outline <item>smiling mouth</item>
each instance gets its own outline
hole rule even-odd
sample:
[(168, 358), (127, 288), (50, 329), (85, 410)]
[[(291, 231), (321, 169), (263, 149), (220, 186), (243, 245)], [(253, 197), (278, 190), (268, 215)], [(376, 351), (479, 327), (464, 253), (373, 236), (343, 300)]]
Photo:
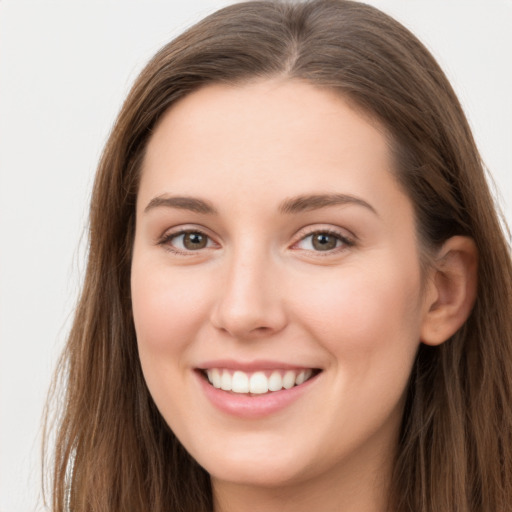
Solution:
[(307, 369), (273, 370), (248, 372), (218, 368), (211, 368), (200, 371), (207, 381), (215, 388), (236, 394), (261, 395), (289, 389), (303, 384), (318, 374), (322, 370), (313, 368)]

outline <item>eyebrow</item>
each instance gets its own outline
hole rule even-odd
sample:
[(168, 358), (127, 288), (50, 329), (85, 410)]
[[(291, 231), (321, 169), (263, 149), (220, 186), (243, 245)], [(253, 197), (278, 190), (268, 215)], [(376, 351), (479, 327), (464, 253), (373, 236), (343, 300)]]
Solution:
[[(368, 203), (360, 198), (344, 194), (313, 194), (311, 195), (301, 195), (287, 199), (281, 203), (278, 209), (282, 214), (291, 214), (314, 210), (332, 206), (352, 204), (358, 205), (366, 208), (378, 216), (377, 211)], [(191, 211), (196, 213), (214, 215), (218, 213), (214, 206), (209, 202), (205, 200), (193, 197), (185, 196), (172, 196), (162, 195), (152, 199), (145, 208), (145, 213), (155, 208), (162, 207), (181, 209)]]
[(319, 209), (332, 206), (352, 204), (364, 207), (378, 216), (378, 214), (374, 207), (367, 202), (360, 198), (344, 194), (314, 194), (312, 195), (302, 195), (287, 199), (280, 204), (279, 211), (286, 214), (290, 214)]
[(201, 199), (185, 196), (171, 196), (164, 195), (153, 198), (144, 209), (145, 213), (157, 207), (163, 207), (187, 210), (197, 213), (204, 214), (216, 214), (218, 213), (211, 203)]

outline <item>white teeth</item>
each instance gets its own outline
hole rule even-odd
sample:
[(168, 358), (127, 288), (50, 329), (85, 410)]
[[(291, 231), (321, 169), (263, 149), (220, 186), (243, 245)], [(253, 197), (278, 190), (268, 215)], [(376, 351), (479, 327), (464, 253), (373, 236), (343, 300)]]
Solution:
[(308, 380), (312, 377), (313, 373), (314, 372), (310, 369), (306, 370), (305, 371), (304, 379), (303, 383), (304, 382)]
[(211, 370), (211, 381), (214, 387), (219, 389), (221, 386), (221, 375), (219, 370), (215, 368)]
[(236, 393), (249, 393), (249, 379), (247, 375), (243, 372), (239, 371), (235, 371), (232, 378), (232, 391)]
[(226, 370), (224, 370), (221, 375), (221, 383), (220, 388), (225, 391), (231, 391), (232, 389), (232, 378), (230, 373)]
[(297, 376), (295, 380), (295, 384), (298, 385), (302, 384), (305, 380), (305, 371), (301, 371)]
[(263, 372), (255, 372), (250, 378), (249, 382), (250, 392), (256, 394), (263, 394), (268, 392), (268, 380)]
[(283, 385), (283, 380), (280, 373), (278, 371), (274, 371), (270, 376), (269, 380), (268, 381), (268, 390), (271, 391), (278, 391), (282, 389)]
[(205, 371), (208, 379), (208, 380), (215, 388), (242, 394), (263, 394), (269, 392), (279, 391), (283, 389), (290, 389), (296, 385), (301, 385), (313, 375), (312, 369), (302, 370), (275, 370), (267, 377), (268, 373), (261, 371), (248, 374), (242, 371), (232, 371), (225, 369), (212, 368)]
[(283, 381), (283, 386), (286, 390), (291, 388), (295, 385), (295, 381), (296, 375), (294, 371), (288, 371), (284, 374)]

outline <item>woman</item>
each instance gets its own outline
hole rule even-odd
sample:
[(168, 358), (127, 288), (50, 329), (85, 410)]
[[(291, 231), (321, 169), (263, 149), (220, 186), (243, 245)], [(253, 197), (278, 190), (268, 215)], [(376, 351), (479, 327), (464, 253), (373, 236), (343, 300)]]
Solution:
[(510, 510), (512, 501), (511, 398), (512, 269), (509, 252), (466, 119), (446, 78), (424, 47), (403, 27), (371, 6), (338, 0), (288, 4), (254, 1), (220, 10), (162, 49), (142, 72), (124, 104), (100, 163), (92, 199), (89, 261), (85, 284), (61, 369), (70, 378), (57, 443), (53, 491), (53, 510), (247, 510), (468, 511)]

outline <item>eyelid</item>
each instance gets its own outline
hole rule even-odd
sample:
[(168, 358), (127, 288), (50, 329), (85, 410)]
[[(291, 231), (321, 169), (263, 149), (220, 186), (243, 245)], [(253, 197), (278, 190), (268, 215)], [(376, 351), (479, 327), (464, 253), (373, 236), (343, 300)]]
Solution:
[[(357, 237), (352, 233), (345, 229), (337, 227), (321, 225), (316, 225), (314, 226), (309, 226), (298, 231), (294, 238), (294, 241), (291, 246), (292, 249), (302, 250), (324, 256), (331, 255), (340, 251), (343, 251), (355, 245), (357, 241)], [(322, 251), (318, 251), (305, 249), (301, 249), (296, 246), (305, 239), (316, 234), (328, 234), (337, 237), (342, 242), (342, 246), (330, 250)]]
[[(216, 247), (219, 247), (219, 243), (216, 241), (214, 236), (209, 233), (211, 231), (201, 226), (193, 225), (180, 225), (168, 229), (156, 240), (156, 245), (164, 246), (165, 249), (177, 255), (194, 256)], [(203, 248), (195, 250), (184, 250), (176, 247), (170, 244), (170, 241), (175, 238), (188, 233), (197, 233), (207, 237), (209, 242), (213, 243), (213, 246), (209, 245)]]
[[(346, 250), (356, 244), (358, 237), (346, 229), (329, 225), (313, 225), (302, 228), (298, 231), (293, 238), (294, 239), (289, 248), (312, 253), (319, 256), (326, 256)], [(216, 236), (211, 234), (210, 230), (200, 225), (188, 224), (168, 228), (156, 241), (156, 245), (165, 246), (166, 249), (175, 254), (189, 256), (199, 255), (205, 251), (220, 247), (220, 245), (216, 240)], [(317, 234), (326, 234), (331, 235), (341, 240), (342, 246), (324, 251), (320, 251), (311, 249), (302, 249), (296, 246), (306, 238)], [(194, 250), (183, 250), (171, 245), (169, 242), (174, 238), (188, 233), (198, 233), (208, 238), (209, 245), (203, 248)]]

